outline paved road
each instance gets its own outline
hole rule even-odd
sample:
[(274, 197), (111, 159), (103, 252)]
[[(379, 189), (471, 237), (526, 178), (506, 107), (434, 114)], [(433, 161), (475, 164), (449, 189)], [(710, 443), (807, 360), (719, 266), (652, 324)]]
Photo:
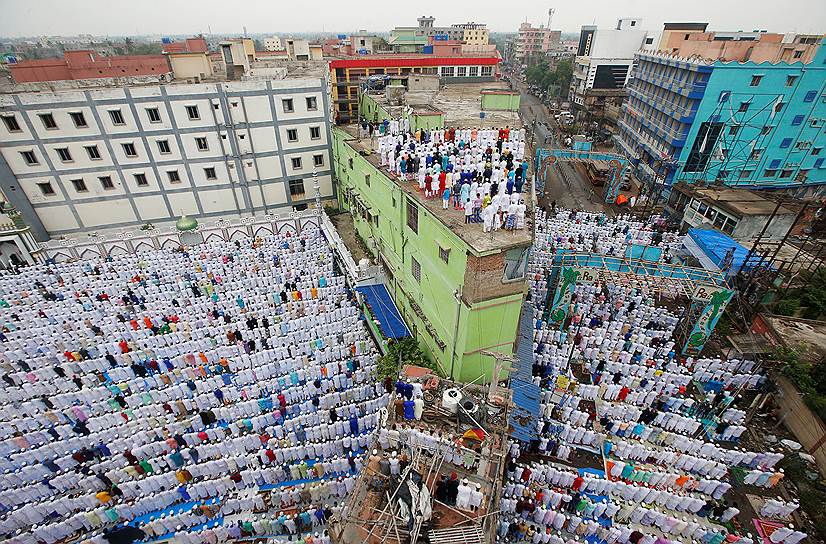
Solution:
[[(557, 206), (573, 209), (595, 211), (603, 211), (604, 208), (598, 196), (593, 193), (590, 181), (582, 176), (568, 163), (564, 161), (558, 161), (554, 167), (550, 169), (545, 181), (545, 196), (539, 200), (541, 205), (549, 208), (552, 201), (556, 201)], [(553, 134), (555, 122), (539, 99), (520, 86), (521, 95), (520, 110), (523, 121), (526, 125), (532, 121), (537, 120), (534, 136), (534, 147), (540, 147), (557, 148), (561, 147)]]

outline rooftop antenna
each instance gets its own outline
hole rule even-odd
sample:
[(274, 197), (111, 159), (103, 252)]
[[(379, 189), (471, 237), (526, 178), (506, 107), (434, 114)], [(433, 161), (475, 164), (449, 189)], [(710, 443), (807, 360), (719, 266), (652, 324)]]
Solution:
[(551, 28), (551, 24), (552, 18), (555, 12), (555, 8), (549, 8), (548, 11), (548, 17), (547, 24), (546, 28), (550, 29)]
[(243, 29), (244, 37), (247, 37), (247, 31), (246, 26), (243, 26)]

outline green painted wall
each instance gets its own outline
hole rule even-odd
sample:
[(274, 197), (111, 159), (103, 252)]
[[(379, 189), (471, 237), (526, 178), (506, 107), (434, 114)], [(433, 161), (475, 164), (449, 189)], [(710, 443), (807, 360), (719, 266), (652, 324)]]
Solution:
[(430, 130), (440, 128), (444, 128), (444, 114), (432, 115), (414, 114), (410, 116), (409, 115), (411, 128), (414, 131), (420, 129)]
[[(511, 354), (516, 337), (522, 294), (508, 295), (469, 305), (454, 295), (463, 289), (470, 247), (422, 205), (418, 205), (418, 233), (407, 226), (408, 196), (390, 179), (346, 142), (353, 138), (341, 129), (333, 128), (334, 166), (337, 178), (338, 200), (342, 209), (352, 212), (356, 230), (365, 241), (377, 260), (389, 270), (388, 288), (405, 320), (429, 355), (450, 375), (452, 363), (454, 377), (461, 381), (473, 381), (483, 374), (489, 379), (493, 365), (493, 359), (479, 355), (479, 349), (494, 349)], [(419, 281), (412, 275), (413, 258), (418, 261), (421, 272)], [(439, 247), (450, 250), (447, 264), (440, 257)], [(357, 202), (370, 210), (360, 209)]]
[(510, 94), (483, 94), (482, 95), (481, 104), (482, 110), (499, 111), (518, 111), (520, 106), (520, 96), (518, 93)]
[[(360, 114), (370, 121), (375, 121), (379, 122), (383, 120), (392, 118), (391, 114), (379, 103), (375, 100), (373, 96), (361, 94), (359, 98)], [(429, 130), (444, 127), (444, 114), (432, 115), (424, 115), (414, 114), (407, 116), (410, 121), (411, 130), (414, 131), (421, 129)]]

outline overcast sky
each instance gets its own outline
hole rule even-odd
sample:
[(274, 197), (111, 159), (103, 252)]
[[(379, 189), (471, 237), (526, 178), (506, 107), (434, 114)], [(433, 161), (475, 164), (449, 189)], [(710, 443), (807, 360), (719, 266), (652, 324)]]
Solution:
[(777, 32), (826, 33), (826, 0), (680, 0), (593, 0), (558, 2), (531, 0), (504, 1), (500, 0), (404, 1), (372, 0), (219, 0), (0, 0), (0, 36), (69, 35), (81, 34), (110, 35), (173, 34), (218, 33), (242, 33), (245, 24), (249, 33), (342, 32), (364, 29), (371, 31), (386, 31), (394, 26), (415, 25), (417, 15), (433, 15), (438, 26), (470, 21), (486, 23), (493, 31), (515, 31), (526, 18), (537, 25), (546, 23), (548, 7), (556, 7), (551, 27), (565, 31), (578, 31), (581, 25), (595, 23), (602, 27), (610, 27), (618, 17), (642, 17), (645, 29), (660, 30), (664, 21), (702, 21), (710, 23), (710, 29), (727, 30), (766, 29)]

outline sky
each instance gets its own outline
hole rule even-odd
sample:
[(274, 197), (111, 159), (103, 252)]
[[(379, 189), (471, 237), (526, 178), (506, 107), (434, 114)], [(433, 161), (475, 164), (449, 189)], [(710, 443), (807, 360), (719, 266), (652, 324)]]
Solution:
[(195, 34), (199, 33), (242, 34), (245, 25), (248, 33), (332, 32), (341, 33), (363, 29), (370, 31), (389, 31), (393, 26), (416, 26), (416, 16), (433, 15), (438, 26), (471, 21), (486, 23), (492, 31), (513, 33), (526, 19), (536, 25), (545, 24), (549, 7), (556, 8), (551, 27), (573, 33), (586, 23), (611, 28), (619, 17), (643, 18), (643, 28), (654, 31), (661, 30), (663, 21), (708, 22), (711, 30), (743, 30), (764, 29), (775, 32), (826, 33), (826, 0), (591, 0), (552, 4), (536, 0), (505, 2), (501, 0), (405, 1), (371, 0), (319, 0), (302, 2), (291, 0), (0, 0), (0, 37), (91, 34), (98, 35)]

